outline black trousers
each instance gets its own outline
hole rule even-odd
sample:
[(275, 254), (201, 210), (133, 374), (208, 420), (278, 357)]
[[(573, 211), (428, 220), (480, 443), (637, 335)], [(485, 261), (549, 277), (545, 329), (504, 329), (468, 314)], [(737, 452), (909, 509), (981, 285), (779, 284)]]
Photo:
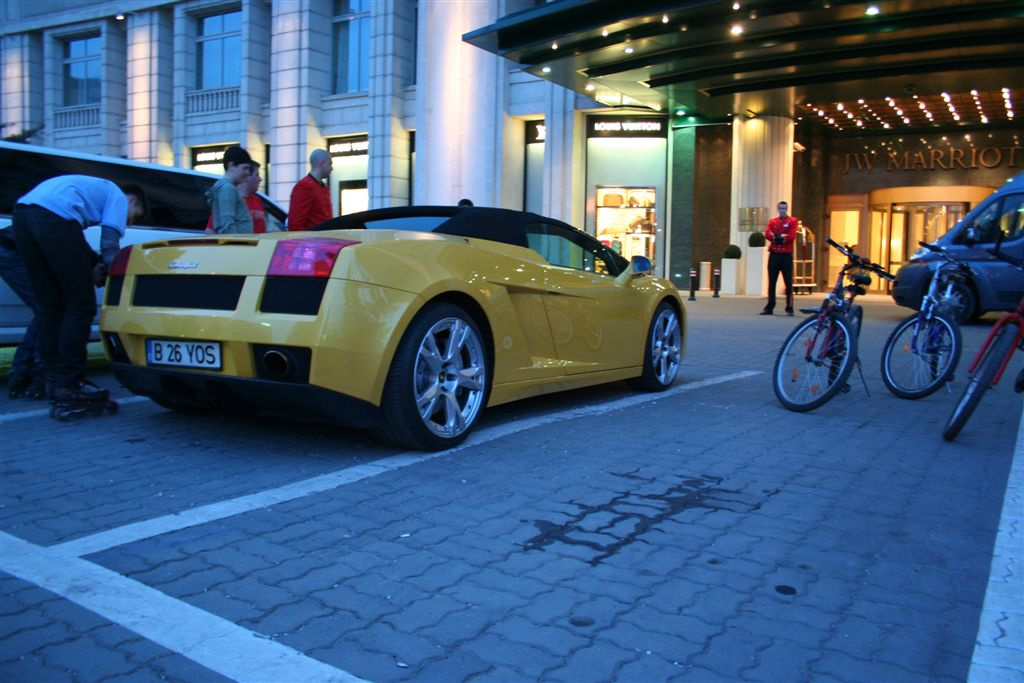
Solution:
[(783, 253), (769, 252), (768, 267), (768, 302), (764, 310), (773, 311), (776, 303), (776, 286), (779, 274), (781, 273), (784, 281), (786, 294), (786, 309), (793, 309), (793, 253)]
[(82, 226), (76, 222), (65, 219), (39, 206), (17, 204), (13, 213), (13, 229), (18, 251), (24, 261), (39, 304), (37, 323), (37, 343), (44, 377), (56, 387), (69, 386), (85, 371), (91, 324), (96, 312), (95, 288), (90, 277), (96, 256), (85, 240)]

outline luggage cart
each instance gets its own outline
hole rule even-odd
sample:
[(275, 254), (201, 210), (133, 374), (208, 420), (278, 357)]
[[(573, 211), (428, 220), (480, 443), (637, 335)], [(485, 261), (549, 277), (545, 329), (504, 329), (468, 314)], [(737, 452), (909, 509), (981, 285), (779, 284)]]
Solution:
[(816, 289), (814, 251), (815, 238), (812, 230), (801, 223), (798, 227), (796, 239), (794, 243), (794, 261), (793, 288), (794, 294), (812, 294)]

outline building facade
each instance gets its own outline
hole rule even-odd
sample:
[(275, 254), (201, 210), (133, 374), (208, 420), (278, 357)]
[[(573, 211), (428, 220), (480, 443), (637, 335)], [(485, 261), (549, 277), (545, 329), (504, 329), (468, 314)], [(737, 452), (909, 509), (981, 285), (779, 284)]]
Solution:
[[(828, 234), (861, 247), (880, 262), (898, 267), (919, 238), (935, 238), (982, 197), (1024, 166), (1019, 124), (1003, 120), (967, 139), (928, 134), (902, 140), (890, 134), (836, 136), (804, 117), (730, 115), (713, 121), (639, 105), (622, 94), (615, 101), (559, 86), (463, 39), (465, 34), (542, 3), (526, 0), (454, 1), (448, 0), (140, 0), (34, 3), (2, 1), (2, 136), (23, 136), (36, 144), (218, 172), (224, 148), (239, 143), (264, 166), (265, 192), (284, 207), (295, 182), (307, 172), (310, 151), (324, 147), (335, 157), (329, 188), (336, 213), (403, 204), (452, 204), (465, 196), (477, 204), (531, 210), (578, 225), (627, 256), (641, 253), (654, 259), (658, 272), (685, 286), (692, 266), (717, 264), (725, 247), (734, 242), (747, 252), (747, 233), (762, 228), (777, 200), (786, 199), (821, 245)], [(812, 250), (815, 284), (822, 284), (833, 266), (826, 251)], [(749, 283), (748, 293), (763, 293), (763, 283)]]

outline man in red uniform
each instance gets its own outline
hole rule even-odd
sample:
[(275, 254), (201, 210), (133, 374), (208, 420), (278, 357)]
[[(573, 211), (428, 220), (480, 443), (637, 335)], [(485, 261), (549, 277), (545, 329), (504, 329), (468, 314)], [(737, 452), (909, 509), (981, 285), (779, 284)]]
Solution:
[(773, 315), (776, 299), (776, 283), (781, 272), (786, 291), (786, 313), (790, 316), (794, 315), (792, 282), (793, 276), (793, 252), (799, 221), (794, 217), (788, 215), (788, 203), (780, 200), (777, 208), (779, 216), (770, 220), (765, 233), (769, 249), (768, 272), (768, 301), (760, 315)]
[(291, 193), (288, 220), (288, 231), (304, 231), (332, 217), (332, 208), (329, 190), (323, 181), (330, 176), (332, 168), (332, 160), (328, 152), (322, 149), (315, 149), (310, 156), (310, 173), (299, 181), (294, 187)]

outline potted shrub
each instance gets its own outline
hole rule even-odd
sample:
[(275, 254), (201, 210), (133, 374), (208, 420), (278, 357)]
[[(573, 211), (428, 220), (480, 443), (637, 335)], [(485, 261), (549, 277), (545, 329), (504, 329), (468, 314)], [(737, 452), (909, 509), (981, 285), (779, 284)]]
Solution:
[(756, 296), (767, 296), (767, 278), (766, 267), (767, 259), (766, 238), (762, 232), (752, 232), (748, 239), (748, 247), (746, 252), (745, 277), (745, 294)]
[(720, 266), (721, 280), (721, 286), (720, 290), (722, 294), (738, 294), (742, 292), (743, 287), (743, 283), (742, 279), (743, 271), (740, 267), (739, 260), (742, 256), (742, 249), (737, 245), (731, 244), (726, 247), (723, 253)]

